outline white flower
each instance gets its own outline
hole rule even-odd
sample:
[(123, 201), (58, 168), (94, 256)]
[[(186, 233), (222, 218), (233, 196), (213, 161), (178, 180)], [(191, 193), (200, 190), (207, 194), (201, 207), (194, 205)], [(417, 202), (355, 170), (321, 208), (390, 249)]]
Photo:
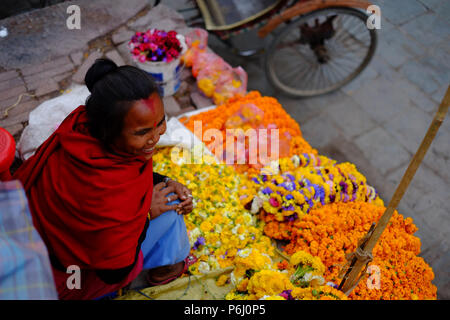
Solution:
[(236, 276), (234, 272), (235, 271), (233, 271), (230, 276), (231, 282), (234, 286), (236, 286), (240, 283), (243, 278), (242, 277), (236, 278)]
[(297, 167), (300, 165), (300, 159), (298, 155), (295, 155), (291, 157), (291, 160), (296, 168)]
[(222, 231), (222, 226), (218, 224), (216, 224), (215, 227), (215, 232), (217, 233), (221, 233)]
[(210, 267), (208, 263), (203, 261), (202, 260), (199, 264), (198, 269), (198, 271), (202, 273), (206, 273), (210, 271)]
[(254, 198), (251, 205), (251, 213), (255, 214), (258, 213), (263, 204), (263, 200), (259, 197), (254, 197)]
[(189, 232), (189, 238), (190, 246), (192, 247), (197, 240), (198, 237), (202, 234), (199, 228), (195, 228)]
[(246, 258), (251, 254), (252, 250), (252, 248), (244, 248), (246, 249), (240, 250), (237, 254), (238, 256), (242, 258)]
[(237, 234), (238, 230), (240, 226), (240, 224), (238, 224), (230, 231), (234, 234)]
[(323, 277), (318, 275), (314, 275), (310, 272), (309, 272), (305, 274), (303, 278), (305, 282), (310, 282), (314, 280), (316, 280), (318, 285), (321, 285), (325, 283), (325, 281)]
[(213, 270), (216, 269), (220, 269), (220, 265), (217, 260), (214, 256), (210, 256), (208, 259), (208, 262), (210, 266), (211, 266)]
[(254, 225), (254, 221), (253, 216), (248, 213), (249, 212), (244, 212), (243, 214), (244, 222), (249, 226)]
[(198, 214), (201, 218), (206, 219), (208, 218), (208, 215), (206, 211), (204, 210), (200, 210), (199, 209)]
[(265, 295), (258, 300), (266, 300), (271, 297), (269, 295)]

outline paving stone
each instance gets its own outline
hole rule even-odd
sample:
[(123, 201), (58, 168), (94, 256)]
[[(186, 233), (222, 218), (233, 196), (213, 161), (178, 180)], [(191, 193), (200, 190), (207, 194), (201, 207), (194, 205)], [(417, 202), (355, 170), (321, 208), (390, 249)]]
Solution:
[(119, 54), (117, 50), (111, 50), (105, 54), (105, 56), (113, 61), (119, 66), (125, 65), (126, 64), (124, 60), (120, 54)]
[(7, 89), (16, 87), (24, 84), (23, 80), (19, 77), (16, 77), (11, 79), (3, 81), (0, 82), (0, 91), (3, 91)]
[(36, 89), (35, 94), (38, 97), (48, 94), (55, 91), (58, 91), (60, 88), (58, 84), (58, 83), (51, 79), (49, 79), (47, 80), (41, 84), (41, 86)]
[(411, 158), (411, 156), (406, 149), (383, 129), (379, 127), (375, 128), (375, 129), (365, 133), (355, 139), (355, 143), (372, 165), (378, 169), (383, 176), (389, 171), (399, 167), (408, 162)]
[(364, 84), (369, 80), (371, 80), (375, 79), (379, 75), (372, 65), (372, 63), (370, 63), (357, 77), (347, 84), (340, 89), (340, 90), (349, 95), (353, 94), (355, 92)]
[(72, 63), (68, 57), (67, 56), (63, 56), (41, 64), (36, 64), (21, 68), (21, 73), (24, 77), (26, 76), (33, 75), (38, 73), (47, 72), (50, 70), (58, 70), (61, 66), (68, 65), (72, 65)]
[(426, 7), (420, 2), (415, 0), (397, 0), (393, 1), (389, 0), (381, 1), (380, 7), (382, 16), (386, 18), (391, 22), (396, 25), (400, 25), (411, 20), (427, 11)]
[[(402, 199), (402, 201), (410, 211), (418, 213), (423, 211), (435, 202), (440, 201), (444, 202), (448, 196), (448, 183), (434, 172), (426, 163), (422, 163), (419, 167)], [(399, 184), (406, 170), (407, 166), (403, 168), (399, 168), (387, 176), (387, 180), (396, 186)]]
[(377, 52), (379, 54), (392, 66), (396, 68), (402, 65), (407, 61), (413, 58), (419, 57), (425, 55), (426, 48), (408, 35), (406, 35), (397, 28), (393, 28), (381, 36), (378, 43)]
[(20, 76), (16, 70), (9, 70), (11, 71), (7, 71), (0, 73), (0, 81), (4, 81), (9, 80)]
[(134, 21), (127, 24), (130, 29), (137, 31), (145, 31), (151, 28), (157, 28), (163, 30), (175, 30), (179, 27), (186, 27), (186, 24), (184, 20), (183, 16), (176, 11), (163, 4), (159, 4), (159, 5), (151, 9), (148, 13)]
[[(255, 90), (259, 91), (262, 95), (267, 96), (274, 96), (276, 91), (274, 87), (272, 87), (268, 81), (264, 71), (260, 64), (252, 63), (246, 63), (243, 67), (246, 72), (247, 72), (248, 76), (253, 81), (248, 81), (247, 90), (250, 91)], [(232, 64), (229, 62), (232, 66), (240, 64)]]
[(411, 105), (407, 113), (402, 114), (398, 114), (383, 124), (383, 126), (387, 132), (403, 145), (407, 150), (413, 154), (416, 152), (424, 137), (432, 121), (432, 116), (421, 110)]
[(57, 75), (52, 78), (55, 82), (59, 82), (71, 76), (74, 73), (71, 71), (67, 72), (66, 72), (62, 74)]
[(425, 232), (426, 233), (421, 233), (421, 228), (415, 233), (420, 235), (421, 241), (427, 244), (430, 243), (419, 255), (421, 257), (431, 266), (435, 275), (433, 282), (438, 288), (438, 300), (442, 299), (446, 300), (450, 299), (450, 274), (448, 267), (450, 264), (450, 253), (448, 240), (449, 234), (442, 235), (440, 234), (438, 239), (433, 242), (429, 241), (430, 236), (434, 230), (433, 228), (426, 229), (425, 225), (427, 222), (421, 225)]
[(448, 19), (440, 18), (435, 14), (431, 12), (423, 15), (416, 18), (401, 26), (400, 29), (406, 33), (425, 46), (430, 47), (439, 43), (450, 36), (450, 31)]
[(73, 53), (72, 54), (71, 52), (70, 57), (75, 66), (77, 66), (81, 64), (83, 59), (84, 55), (83, 51), (78, 51)]
[(88, 69), (92, 66), (96, 59), (100, 58), (104, 55), (99, 51), (95, 51), (89, 54), (89, 55), (78, 69), (76, 73), (73, 75), (72, 80), (77, 83), (81, 83), (80, 84), (84, 83), (84, 78)]
[(431, 73), (434, 79), (440, 84), (444, 84), (448, 85), (450, 82), (450, 68), (449, 64), (450, 58), (450, 53), (445, 49), (444, 44), (436, 47), (430, 48), (429, 52), (425, 56), (418, 60), (419, 63), (429, 68)]
[(19, 124), (11, 125), (13, 126), (4, 127), (4, 129), (8, 131), (12, 136), (14, 136), (21, 132), (24, 128), (22, 124), (20, 122)]
[(176, 100), (171, 96), (167, 96), (169, 97), (164, 97), (163, 100), (165, 113), (170, 116), (174, 116), (174, 114), (179, 113), (181, 109), (179, 105)]
[(73, 64), (69, 63), (71, 64), (65, 64), (55, 69), (52, 69), (24, 77), (25, 82), (28, 90), (34, 90), (42, 86), (42, 82), (46, 81), (54, 77), (58, 77), (59, 75), (64, 74), (68, 72), (72, 72), (74, 67)]
[(127, 65), (130, 65), (135, 66), (135, 63), (130, 53), (127, 43), (123, 43), (115, 48), (117, 49), (117, 50)]
[(417, 0), (419, 1), (429, 9), (433, 9), (434, 10), (439, 9), (439, 7), (443, 5), (444, 2), (447, 2), (447, 0)]
[(436, 80), (435, 73), (429, 68), (419, 61), (411, 60), (406, 63), (406, 64), (402, 66), (400, 70), (403, 75), (411, 82), (415, 84), (426, 93), (430, 94), (436, 91), (439, 87), (440, 83)]
[(19, 95), (23, 93), (26, 93), (27, 91), (24, 85), (19, 85), (19, 86), (12, 88), (7, 89), (0, 92), (0, 103), (1, 103), (5, 100), (16, 97), (18, 98)]
[[(23, 113), (28, 113), (33, 110), (39, 105), (38, 101), (34, 100), (29, 100), (31, 101), (21, 102), (8, 111), (8, 117), (0, 121), (7, 123), (9, 118), (13, 118)], [(3, 114), (6, 109), (7, 108), (2, 108), (0, 118), (2, 118)]]
[(307, 99), (294, 99), (289, 97), (283, 96), (278, 97), (278, 101), (286, 112), (298, 122), (301, 127), (304, 124), (310, 119), (324, 112), (324, 108), (320, 106), (314, 105)]
[(396, 73), (392, 78), (392, 82), (394, 82), (397, 89), (400, 90), (409, 101), (409, 106), (416, 106), (422, 110), (428, 113), (434, 113), (437, 109), (438, 106), (435, 101), (434, 101), (416, 85), (407, 80), (402, 74)]
[(410, 104), (410, 100), (394, 82), (390, 81), (383, 76), (377, 78), (362, 85), (360, 89), (351, 96), (372, 118), (377, 123), (382, 124), (398, 114), (408, 112)]
[(326, 146), (339, 136), (342, 135), (339, 130), (329, 119), (324, 117), (319, 116), (309, 120), (308, 122), (301, 127), (302, 132), (303, 136), (309, 143), (313, 148), (319, 149)]
[(206, 97), (202, 94), (199, 92), (193, 91), (195, 92), (191, 92), (190, 97), (192, 101), (197, 109), (200, 109), (214, 105), (214, 103), (211, 98)]
[(113, 33), (112, 38), (113, 43), (117, 45), (122, 43), (130, 41), (132, 37), (135, 33), (135, 31), (132, 31), (125, 27), (122, 27)]
[(426, 164), (442, 177), (448, 181), (450, 181), (450, 135), (448, 131), (441, 128), (438, 132), (429, 149), (423, 160)]
[(341, 101), (329, 107), (323, 117), (331, 118), (331, 119), (336, 126), (340, 128), (346, 138), (350, 140), (355, 137), (374, 128), (376, 126), (375, 122), (371, 119), (369, 114), (362, 109), (350, 96), (343, 101)]

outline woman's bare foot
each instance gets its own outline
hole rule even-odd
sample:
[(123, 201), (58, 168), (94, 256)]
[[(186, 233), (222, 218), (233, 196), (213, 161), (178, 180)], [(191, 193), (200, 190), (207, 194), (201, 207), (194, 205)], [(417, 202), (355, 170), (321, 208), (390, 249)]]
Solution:
[(181, 262), (171, 265), (159, 267), (151, 269), (148, 270), (148, 274), (147, 278), (150, 282), (155, 283), (159, 283), (164, 281), (172, 277), (176, 276), (180, 274), (184, 267), (184, 261), (181, 261)]

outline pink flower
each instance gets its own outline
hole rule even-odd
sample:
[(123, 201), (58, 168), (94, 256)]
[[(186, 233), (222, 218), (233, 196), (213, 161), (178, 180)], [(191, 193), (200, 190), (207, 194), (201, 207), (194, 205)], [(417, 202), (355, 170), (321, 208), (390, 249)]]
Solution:
[(279, 205), (278, 201), (274, 198), (270, 198), (269, 201), (270, 204), (274, 207), (279, 207)]

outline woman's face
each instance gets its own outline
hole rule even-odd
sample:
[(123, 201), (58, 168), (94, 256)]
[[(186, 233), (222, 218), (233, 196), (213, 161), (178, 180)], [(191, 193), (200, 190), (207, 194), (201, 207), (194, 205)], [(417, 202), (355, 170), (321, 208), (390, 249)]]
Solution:
[(121, 134), (114, 145), (118, 150), (138, 156), (144, 156), (147, 160), (151, 159), (156, 145), (159, 140), (161, 135), (165, 133), (166, 129), (166, 122), (163, 102), (157, 93), (152, 93), (149, 98), (137, 101), (127, 113), (124, 120), (124, 125)]

